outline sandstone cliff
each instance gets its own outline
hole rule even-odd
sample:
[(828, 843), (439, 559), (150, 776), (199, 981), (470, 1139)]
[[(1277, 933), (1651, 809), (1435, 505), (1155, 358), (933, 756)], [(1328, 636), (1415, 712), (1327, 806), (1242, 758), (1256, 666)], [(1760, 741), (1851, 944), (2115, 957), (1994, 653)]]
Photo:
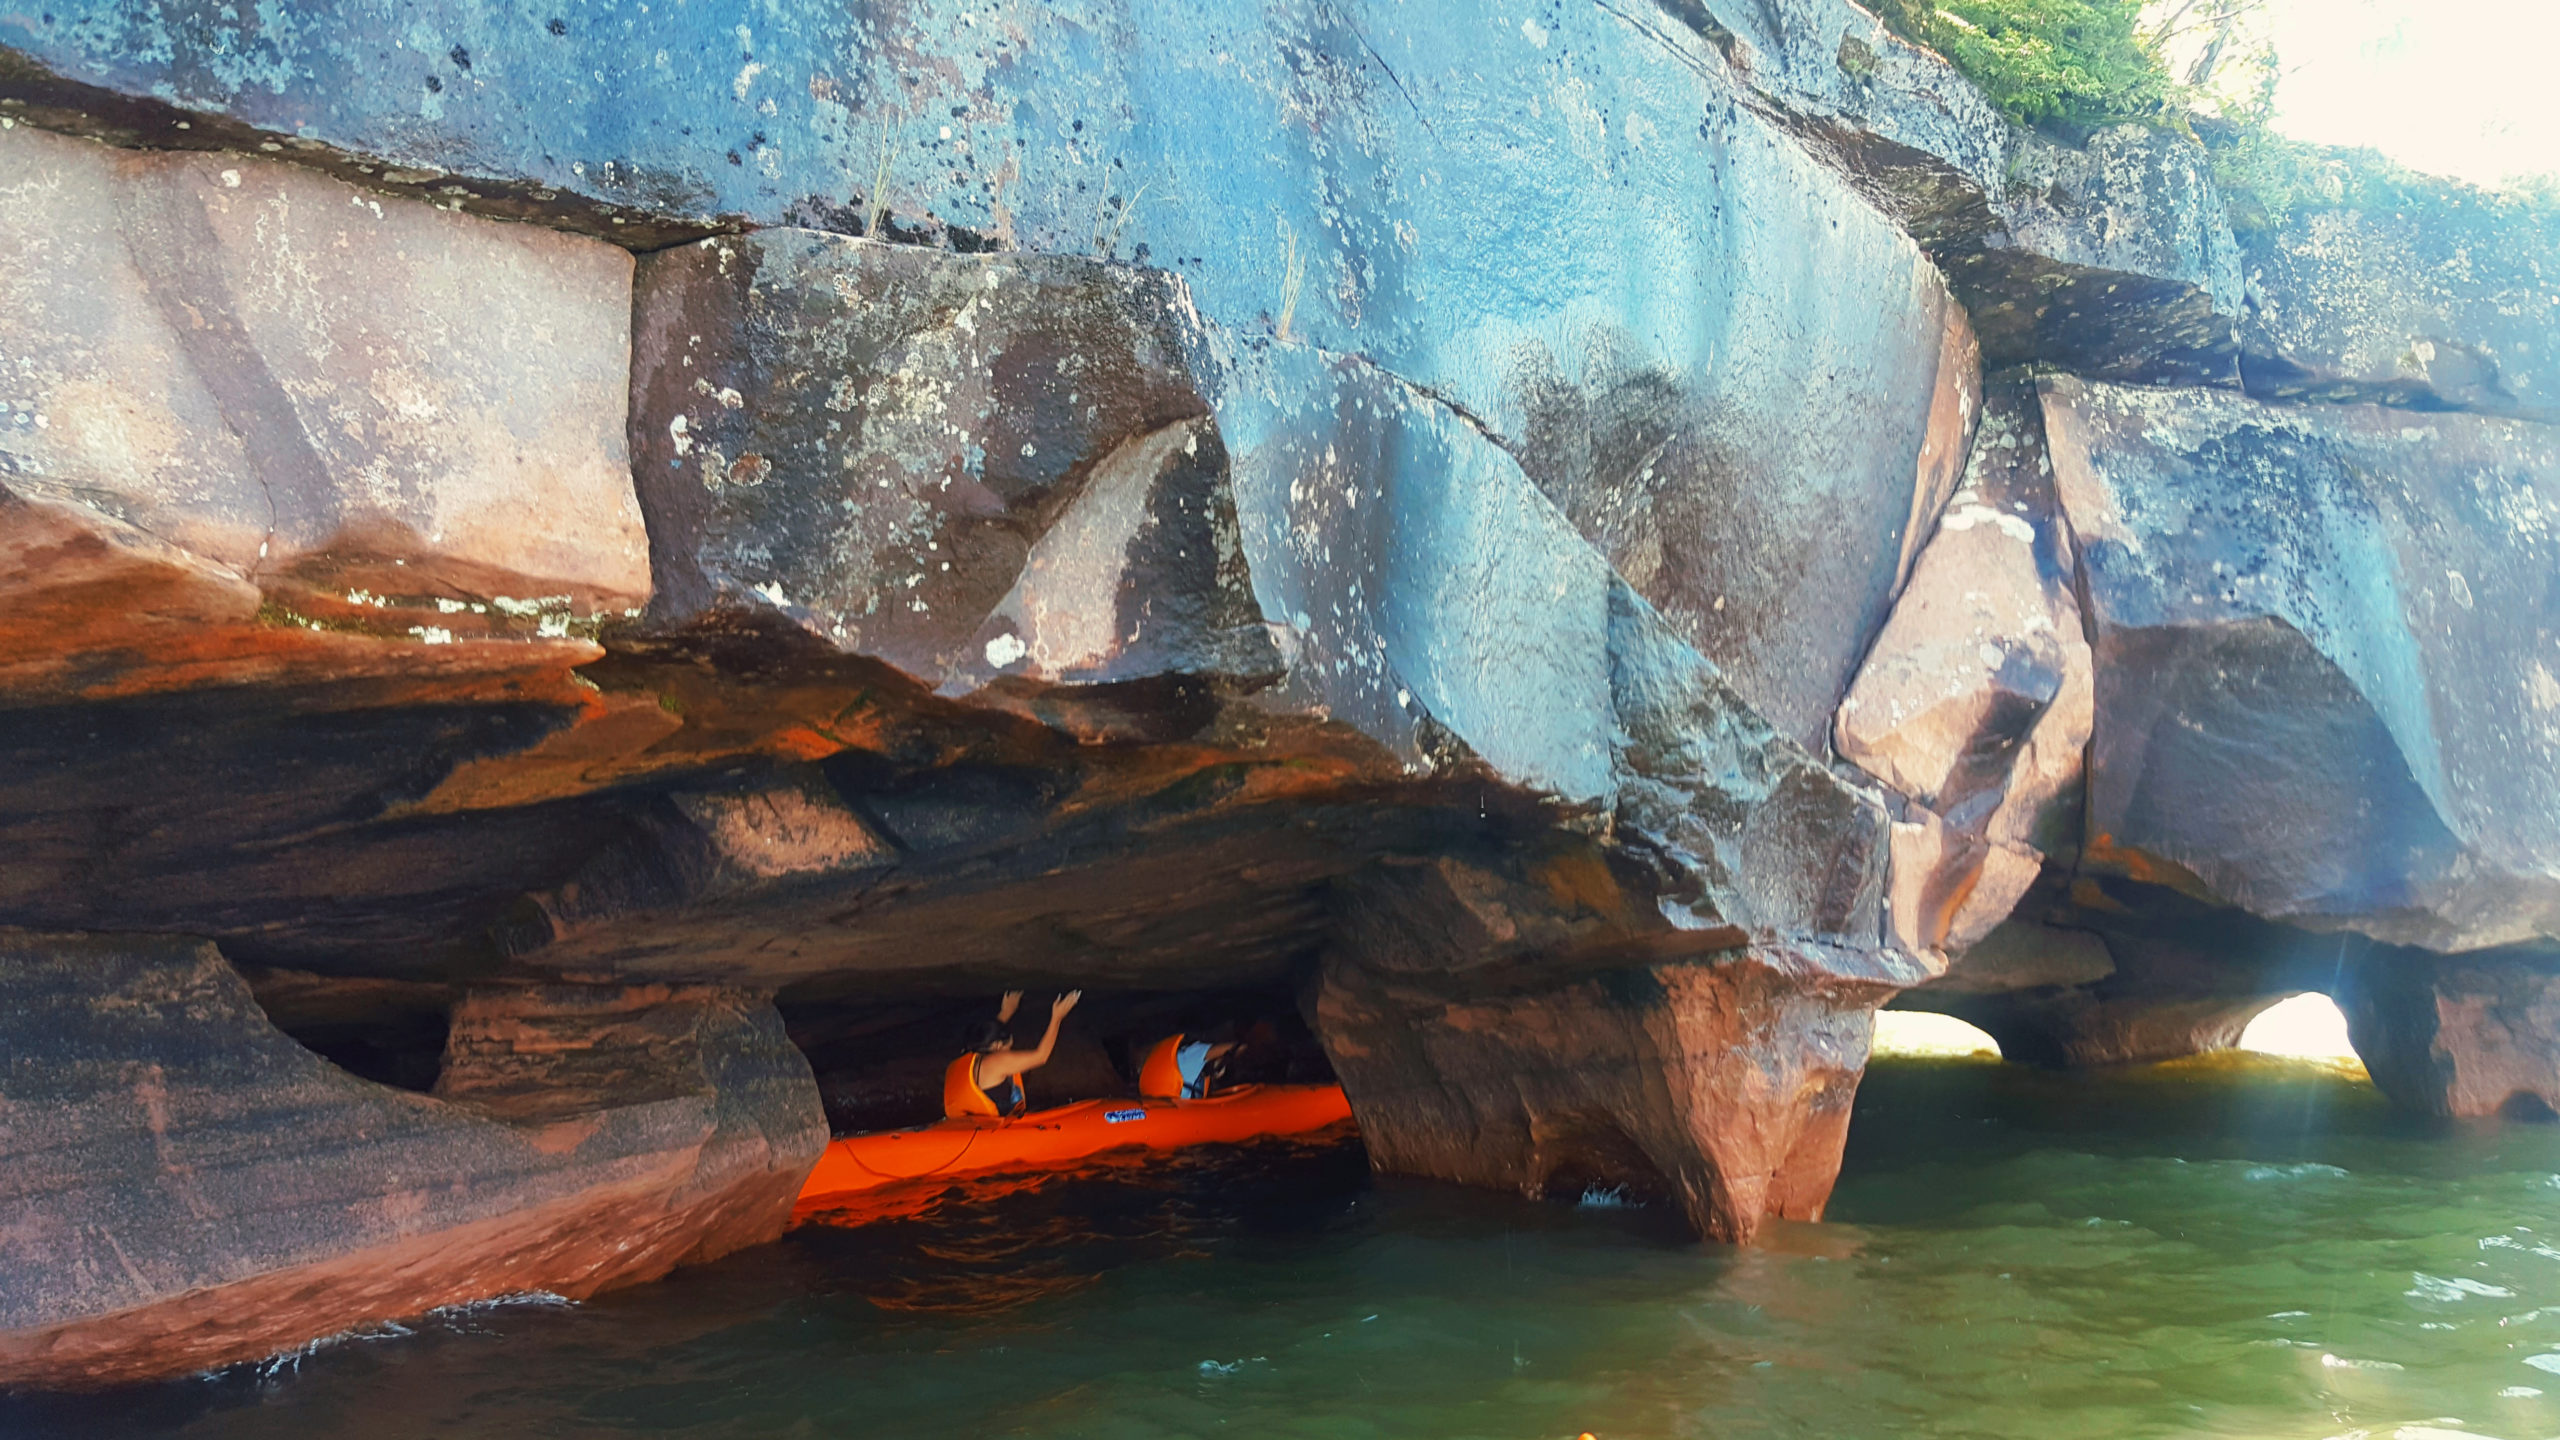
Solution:
[(1728, 1241), (1824, 1205), (1879, 1004), (1971, 1015), (2023, 1060), (2094, 1064), (2209, 1048), (2284, 993), (2337, 993), (2384, 1089), (2411, 1108), (2464, 1114), (2560, 1103), (2560, 463), (2550, 429), (2560, 258), (2543, 223), (2481, 203), (2456, 228), (2335, 209), (2236, 237), (2191, 141), (2128, 125), (2067, 145), (2012, 128), (1956, 73), (1843, 0), (1674, 0), (1517, 14), (1485, 3), (784, 6), (759, 15), (366, 1), (268, 15), (71, 0), (0, 33), (0, 927), (0, 1384), (94, 1384), (245, 1359), (449, 1301), (627, 1283), (776, 1234), (825, 1130), (927, 1113), (950, 1031), (1004, 987), (1091, 987), (1048, 1094), (1107, 1092), (1133, 1043), (1208, 1018), (1260, 1024), (1274, 1072), (1339, 1075), (1378, 1166), (1542, 1194), (1624, 1184)]

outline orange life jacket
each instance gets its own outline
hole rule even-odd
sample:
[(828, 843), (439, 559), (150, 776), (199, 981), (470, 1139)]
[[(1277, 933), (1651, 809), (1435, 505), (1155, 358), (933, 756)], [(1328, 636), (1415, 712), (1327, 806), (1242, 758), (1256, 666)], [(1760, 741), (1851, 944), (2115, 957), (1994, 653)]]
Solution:
[(1185, 1086), (1179, 1067), (1178, 1054), (1185, 1039), (1184, 1034), (1176, 1033), (1158, 1042), (1148, 1053), (1140, 1069), (1138, 1088), (1140, 1097), (1154, 1099), (1182, 1099)]
[[(944, 1107), (946, 1118), (999, 1117), (1006, 1113), (978, 1082), (975, 1067), (981, 1055), (970, 1051), (955, 1059), (946, 1069), (944, 1084)], [(1024, 1102), (1024, 1094), (1018, 1078), (1010, 1083), (1014, 1109), (1019, 1112)]]

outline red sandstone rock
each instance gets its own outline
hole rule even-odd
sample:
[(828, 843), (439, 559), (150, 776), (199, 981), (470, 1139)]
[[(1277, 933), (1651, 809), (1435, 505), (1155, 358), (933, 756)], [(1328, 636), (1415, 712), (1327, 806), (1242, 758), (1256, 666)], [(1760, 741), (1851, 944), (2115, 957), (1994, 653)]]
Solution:
[[(11, 355), (9, 422), (0, 424), (0, 610), (0, 697), (88, 697), (206, 683), (333, 677), (397, 667), (400, 653), (492, 636), (542, 640), (570, 652), (561, 665), (596, 654), (569, 626), (640, 605), (649, 591), (644, 537), (624, 451), (630, 257), (603, 243), (378, 198), (297, 167), (235, 156), (133, 153), (20, 127), (0, 133), (0, 185), (31, 201), (0, 210), (0, 349)], [(397, 639), (390, 662), (354, 642), (367, 635)], [(439, 656), (407, 662), (423, 671), (456, 667)], [(521, 652), (476, 667), (528, 664)]]
[(1747, 1241), (1765, 1216), (1818, 1219), (1837, 1173), (1848, 1117), (1879, 1003), (1931, 972), (1896, 951), (1748, 937), (1736, 926), (1670, 925), (1596, 852), (1562, 851), (1518, 872), (1445, 860), (1379, 868), (1353, 886), (1313, 1004), (1314, 1025), (1353, 1105), (1376, 1168), (1540, 1195), (1621, 1186), (1675, 1204), (1703, 1236)]
[(768, 1004), (708, 988), (547, 987), (470, 995), (458, 1011), (441, 1101), (360, 1081), (298, 1046), (266, 1022), (239, 976), (207, 945), (144, 938), (80, 939), (1, 932), (0, 1125), (0, 1385), (95, 1386), (173, 1375), (292, 1348), (368, 1322), (511, 1293), (545, 1290), (575, 1299), (780, 1235), (798, 1185), (826, 1140), (814, 1085)]
[(1917, 803), (1895, 830), (1890, 912), (1898, 944), (1959, 954), (2003, 920), (2037, 875), (2047, 852), (2068, 860), (2077, 850), (2077, 804), (2092, 716), (2092, 666), (2071, 579), (2075, 557), (2056, 502), (2034, 395), (2010, 386), (1990, 395), (1961, 488), (1944, 514), (1835, 721), (1840, 753)]
[(2032, 394), (1997, 392), (1985, 413), (1963, 487), (1954, 497), (1838, 715), (1836, 736), (1842, 755), (1971, 833), (2039, 847), (2036, 812), (2077, 783), (2089, 726), (2090, 657), (2071, 583), (2075, 556), (2059, 515)]
[(1358, 1115), (1367, 1152), (1378, 1169), (1518, 1191), (1531, 1197), (1621, 1186), (1674, 1204), (1703, 1236), (1748, 1242), (1765, 1218), (1819, 1219), (1836, 1178), (1856, 1088), (1872, 1038), (1874, 1006), (1919, 975), (1852, 952), (1751, 948), (1708, 960), (1615, 969), (1541, 989), (1459, 988), (1418, 977), (1383, 978), (1347, 965), (1328, 966), (1316, 1003), (1317, 1027)]
[(2360, 966), (2338, 997), (2354, 1044), (2378, 1087), (2403, 1108), (2427, 1114), (2456, 1116), (2543, 1115), (2560, 1112), (2560, 974), (2527, 958), (2487, 957), (2425, 961), (2399, 955)]
[(1929, 811), (1915, 809), (1913, 820), (1894, 822), (1891, 842), (1892, 874), (1888, 897), (1889, 930), (1897, 944), (1915, 953), (1938, 952), (1960, 956), (2004, 921), (2040, 875), (2043, 857), (2024, 846), (1983, 840), (1959, 830)]

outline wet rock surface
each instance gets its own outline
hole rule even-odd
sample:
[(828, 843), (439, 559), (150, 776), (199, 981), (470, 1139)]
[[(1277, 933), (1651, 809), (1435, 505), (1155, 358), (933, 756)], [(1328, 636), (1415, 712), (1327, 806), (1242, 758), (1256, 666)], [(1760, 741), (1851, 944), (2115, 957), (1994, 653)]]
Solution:
[(1880, 781), (1900, 805), (1893, 827), (1888, 917), (1895, 942), (1909, 951), (1957, 957), (2003, 922), (2048, 866), (2066, 868), (2078, 857), (2084, 757), (2091, 724), (2093, 671), (2076, 592), (2077, 555), (2056, 499), (2035, 395), (2022, 381), (2007, 378), (1992, 385), (1963, 476), (1834, 722), (1840, 755)]
[(2194, 142), (2144, 126), (2129, 124), (2102, 129), (2077, 148), (2022, 134), (2010, 152), (1994, 228), (1975, 244), (1933, 247), (1972, 311), (1990, 364), (2044, 361), (2087, 375), (2133, 381), (2236, 387), (2239, 377), (2236, 327), (2242, 311), (2240, 251), (2206, 172), (2206, 155)]
[[(1921, 893), (1931, 889), (1987, 918), (1962, 928), (1973, 936), (1997, 922), (2046, 857), (2067, 865), (2077, 855), (2083, 756), (2092, 724), (2093, 668), (2076, 591), (2078, 556), (2054, 492), (2038, 404), (2025, 386), (2009, 381), (1993, 390), (1963, 478), (1837, 716), (1834, 738), (1840, 754), (1916, 804), (1900, 840), (1915, 862), (1896, 869), (1907, 880), (1930, 876), (1917, 890), (1906, 884), (1903, 903), (1936, 909)], [(1948, 944), (1946, 926), (1936, 926), (1919, 944)], [(1974, 900), (1978, 877), (1991, 879), (1991, 891)]]
[(1201, 335), (1182, 286), (1167, 274), (1060, 257), (958, 256), (784, 229), (657, 253), (643, 263), (637, 303), (642, 346), (634, 371), (634, 446), (662, 581), (652, 620), (678, 626), (714, 608), (752, 608), (784, 617), (837, 649), (878, 657), (945, 693), (1042, 684), (1103, 686), (1185, 675), (1254, 688), (1280, 669), (1245, 581), (1223, 451), (1187, 362)]
[(457, 1023), (438, 1100), (359, 1080), (298, 1046), (266, 1021), (243, 982), (208, 945), (137, 937), (59, 937), (12, 931), (0, 936), (0, 985), (6, 988), (6, 1181), (0, 1181), (0, 1385), (97, 1386), (251, 1359), (369, 1322), (527, 1290), (581, 1297), (777, 1236), (825, 1135), (813, 1083), (768, 1003), (715, 991), (558, 989), (471, 997)]
[(1994, 366), (2039, 360), (2089, 374), (2131, 380), (2236, 386), (2243, 297), (2239, 249), (2196, 142), (2139, 124), (2104, 127), (2075, 145), (2061, 143), (2011, 123), (1941, 57), (1895, 36), (1873, 15), (1846, 0), (1684, 0), (1659, 9), (1709, 43), (1749, 102), (1847, 179), (1931, 254), (1972, 316), (1986, 357)]

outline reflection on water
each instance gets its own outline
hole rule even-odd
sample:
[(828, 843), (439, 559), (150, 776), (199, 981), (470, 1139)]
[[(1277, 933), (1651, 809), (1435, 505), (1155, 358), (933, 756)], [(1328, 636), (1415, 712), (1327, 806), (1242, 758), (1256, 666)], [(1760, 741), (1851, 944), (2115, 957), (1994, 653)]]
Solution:
[(1779, 1227), (1765, 1246), (1732, 1252), (1681, 1243), (1657, 1211), (1541, 1203), (1367, 1178), (1356, 1147), (1195, 1154), (1027, 1192), (957, 1194), (929, 1214), (855, 1230), (803, 1229), (783, 1244), (588, 1305), (504, 1307), (427, 1323), (405, 1338), (344, 1343), (291, 1366), (71, 1403), (0, 1405), (0, 1434), (311, 1437), (510, 1436), (1548, 1437), (2271, 1437), (2548, 1437), (2560, 1423), (2560, 1126), (2420, 1127), (2390, 1118), (2365, 1086), (2336, 1069), (2238, 1057), (2110, 1076), (2058, 1079), (1974, 1061), (1883, 1062), (1868, 1079), (1831, 1225)]

